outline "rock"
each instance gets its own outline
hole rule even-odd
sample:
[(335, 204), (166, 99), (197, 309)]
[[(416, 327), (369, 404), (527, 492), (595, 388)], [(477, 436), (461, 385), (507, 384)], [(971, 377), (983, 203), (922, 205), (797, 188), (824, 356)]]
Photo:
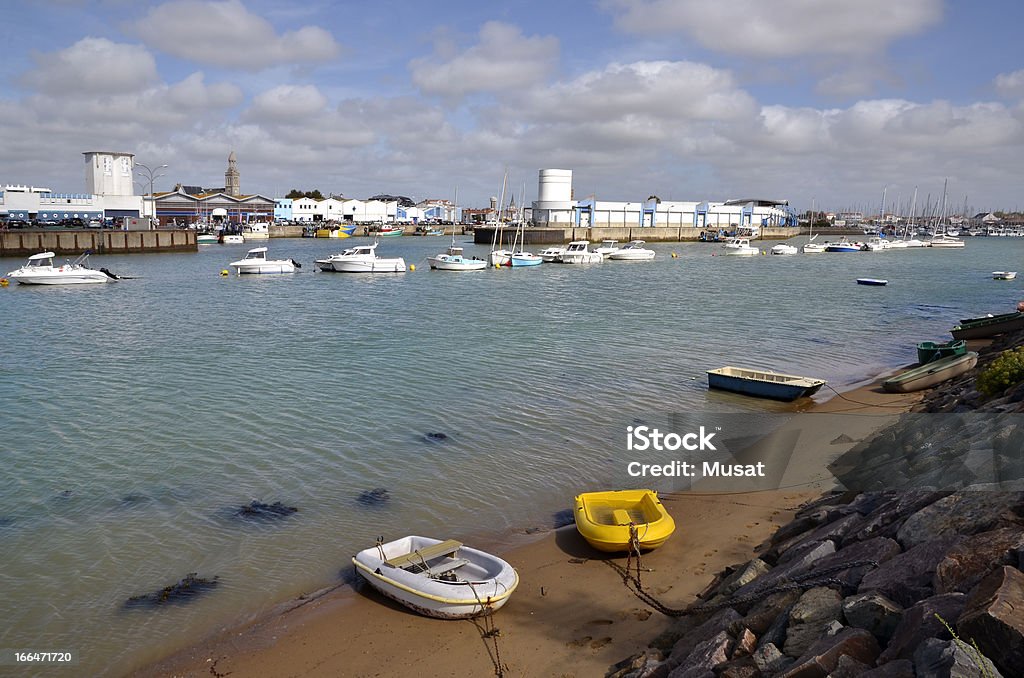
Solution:
[(1024, 529), (1017, 527), (1004, 527), (968, 537), (950, 550), (936, 568), (933, 584), (936, 593), (946, 593), (956, 591), (967, 593), (988, 574), (998, 567), (1004, 565), (1015, 565), (1015, 551), (1024, 547)]
[(945, 641), (934, 638), (925, 640), (914, 653), (914, 668), (917, 678), (975, 678), (981, 676), (989, 678), (1002, 678), (1000, 674), (989, 659), (979, 654), (976, 649), (960, 640), (951, 640)]
[(842, 606), (844, 617), (849, 625), (866, 630), (883, 642), (890, 639), (902, 617), (903, 608), (879, 593), (871, 592), (863, 594), (857, 594), (845, 599)]
[[(766, 631), (759, 638), (758, 645), (772, 644), (778, 647), (783, 647), (786, 640), (790, 616), (790, 613), (797, 603), (795, 602), (774, 618)], [(800, 600), (799, 599), (799, 594), (796, 601)]]
[(295, 507), (286, 506), (279, 501), (272, 504), (268, 504), (253, 500), (250, 504), (242, 506), (233, 513), (234, 517), (247, 520), (266, 521), (279, 519), (294, 514), (299, 510)]
[(731, 608), (724, 608), (713, 615), (704, 622), (681, 637), (672, 648), (670, 655), (671, 660), (679, 662), (681, 666), (685, 658), (691, 654), (697, 646), (709, 640), (726, 631), (732, 623), (740, 619), (740, 615)]
[(211, 579), (199, 578), (196, 573), (190, 573), (176, 583), (165, 587), (153, 593), (133, 596), (127, 599), (125, 603), (125, 608), (144, 607), (154, 607), (168, 604), (183, 603), (191, 601), (200, 595), (213, 589), (218, 585), (218, 576)]
[(378, 487), (371, 490), (367, 490), (362, 492), (357, 496), (356, 501), (363, 506), (378, 507), (388, 503), (390, 499), (389, 491), (386, 488)]
[(901, 659), (887, 663), (878, 667), (861, 674), (858, 678), (915, 678), (915, 672), (913, 664), (910, 660)]
[(1024, 667), (1024, 573), (1012, 567), (1003, 566), (984, 578), (971, 593), (964, 610), (957, 622), (957, 630), (962, 639), (976, 642), (982, 653), (993, 661), (1000, 671), (1009, 675), (1017, 675)]
[(1024, 512), (1024, 492), (1001, 492), (962, 490), (937, 501), (909, 517), (900, 529), (896, 538), (907, 549), (925, 542), (955, 535), (968, 535), (990, 530), (1008, 523), (1022, 524), (1019, 512)]
[(760, 559), (753, 559), (737, 569), (719, 583), (715, 590), (717, 596), (727, 597), (743, 586), (753, 581), (766, 573), (771, 569), (769, 565)]
[(839, 619), (841, 615), (841, 595), (834, 590), (822, 587), (816, 587), (805, 592), (790, 612), (783, 651), (789, 656), (798, 657), (804, 654), (820, 636), (829, 623)]
[(860, 514), (852, 514), (820, 526), (808, 532), (793, 537), (774, 546), (766, 555), (770, 560), (777, 553), (776, 564), (782, 564), (793, 557), (788, 553), (792, 550), (798, 550), (801, 545), (828, 540), (832, 541), (837, 546), (842, 543), (844, 537), (850, 532), (861, 525), (863, 518)]
[(736, 658), (715, 667), (714, 674), (717, 678), (761, 678), (762, 674), (753, 659), (749, 656)]
[(900, 605), (909, 606), (920, 600), (931, 596), (933, 592), (932, 583), (936, 566), (957, 541), (958, 537), (947, 538), (921, 543), (907, 551), (885, 562), (877, 569), (867, 574), (861, 581), (858, 592), (878, 591)]
[(876, 640), (870, 633), (862, 629), (846, 628), (834, 636), (822, 638), (813, 643), (800, 658), (779, 677), (782, 678), (824, 678), (837, 667), (840, 657), (848, 656), (863, 665), (872, 666), (879, 655), (880, 649)]
[(907, 518), (942, 498), (949, 496), (950, 492), (938, 492), (926, 490), (909, 490), (896, 493), (888, 502), (877, 508), (866, 518), (857, 532), (847, 539), (844, 544), (854, 540), (862, 541), (875, 537), (885, 537), (894, 538)]
[(703, 678), (714, 675), (712, 671), (714, 667), (727, 661), (733, 641), (724, 630), (716, 635), (696, 645), (692, 650), (669, 675), (669, 678)]
[(966, 601), (966, 595), (958, 593), (952, 593), (933, 597), (921, 601), (905, 610), (886, 648), (878, 659), (878, 665), (898, 659), (912, 659), (916, 647), (927, 638), (951, 639), (952, 635), (936, 615), (950, 623), (958, 617)]
[(847, 589), (856, 590), (865, 576), (871, 571), (876, 569), (876, 565), (859, 565), (847, 569), (835, 570), (848, 563), (871, 561), (879, 565), (899, 555), (901, 551), (899, 544), (893, 540), (886, 538), (879, 537), (862, 542), (854, 543), (833, 554), (824, 557), (813, 563), (809, 570), (810, 574), (819, 571), (829, 571), (828, 577), (840, 580)]
[(748, 628), (755, 634), (759, 636), (765, 634), (775, 620), (780, 616), (788, 617), (789, 610), (800, 598), (802, 592), (793, 590), (777, 593), (767, 597), (756, 603), (744, 618), (731, 627), (732, 635), (738, 635), (743, 628)]
[(655, 648), (666, 654), (670, 653), (674, 645), (684, 636), (704, 621), (700, 617), (692, 615), (688, 615), (673, 620), (672, 624), (658, 635), (649, 643), (649, 647)]
[(840, 656), (835, 668), (828, 674), (828, 678), (858, 678), (872, 667), (849, 656), (844, 655)]
[(735, 634), (736, 641), (732, 657), (737, 658), (752, 655), (757, 648), (757, 637), (749, 629), (745, 628), (739, 634)]
[(734, 595), (739, 597), (765, 590), (789, 580), (789, 578), (805, 573), (812, 564), (824, 557), (835, 553), (835, 545), (830, 541), (826, 540), (817, 544), (791, 561), (776, 567), (752, 582), (743, 586), (736, 591)]
[(661, 652), (655, 649), (649, 648), (643, 652), (634, 655), (612, 666), (605, 674), (605, 678), (632, 678), (647, 675), (655, 667), (663, 662), (664, 658)]
[(449, 436), (442, 432), (429, 432), (423, 435), (424, 441), (431, 442), (443, 442), (448, 440)]
[(752, 657), (756, 665), (761, 672), (767, 675), (772, 675), (781, 671), (793, 662), (794, 660), (786, 656), (772, 643), (768, 643), (759, 647), (754, 653)]

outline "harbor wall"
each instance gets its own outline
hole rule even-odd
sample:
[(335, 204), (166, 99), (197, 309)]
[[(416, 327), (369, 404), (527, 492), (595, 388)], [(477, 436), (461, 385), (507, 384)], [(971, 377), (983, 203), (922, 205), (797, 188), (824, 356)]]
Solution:
[[(553, 228), (529, 227), (523, 230), (526, 244), (536, 245), (545, 244), (561, 244), (576, 240), (588, 240), (592, 243), (598, 243), (604, 240), (615, 240), (623, 243), (632, 240), (643, 240), (647, 242), (675, 242), (698, 241), (703, 229), (692, 227), (603, 227)], [(762, 227), (760, 239), (781, 240), (797, 236), (800, 230), (796, 227)], [(491, 244), (494, 237), (494, 227), (477, 227), (474, 231), (474, 244)], [(514, 229), (506, 228), (502, 237), (502, 242), (509, 243), (514, 236)]]
[(280, 224), (274, 223), (269, 226), (269, 236), (272, 238), (295, 238), (302, 237), (303, 233), (303, 224)]
[(110, 230), (10, 231), (0, 233), (0, 256), (9, 257), (27, 256), (46, 251), (51, 251), (59, 255), (75, 255), (90, 251), (96, 254), (112, 254), (164, 252), (193, 252), (198, 250), (195, 231), (188, 229), (175, 230), (132, 231)]

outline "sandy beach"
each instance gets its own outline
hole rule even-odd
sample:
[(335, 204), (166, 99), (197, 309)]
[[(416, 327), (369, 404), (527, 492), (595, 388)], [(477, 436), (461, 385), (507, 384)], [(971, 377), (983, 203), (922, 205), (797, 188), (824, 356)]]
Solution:
[[(489, 621), (446, 621), (423, 618), (377, 595), (368, 587), (343, 584), (289, 603), (256, 623), (226, 631), (138, 672), (135, 676), (242, 676), (265, 677), (304, 676), (602, 676), (610, 665), (641, 649), (672, 622), (671, 618), (650, 609), (624, 586), (621, 576), (605, 561), (624, 563), (626, 558), (604, 556), (588, 547), (572, 525), (540, 534), (518, 536), (499, 553), (517, 568), (521, 582), (510, 602), (491, 619), (499, 634), (489, 635)], [(825, 464), (920, 400), (920, 396), (882, 393), (879, 379), (816, 404), (793, 417), (789, 424), (800, 438), (776, 489), (740, 493), (700, 486), (686, 492), (662, 493), (662, 500), (677, 522), (676, 534), (664, 547), (643, 556), (644, 586), (669, 608), (681, 608), (691, 603), (721, 569), (749, 559), (755, 547), (791, 518), (796, 508), (833, 486)]]

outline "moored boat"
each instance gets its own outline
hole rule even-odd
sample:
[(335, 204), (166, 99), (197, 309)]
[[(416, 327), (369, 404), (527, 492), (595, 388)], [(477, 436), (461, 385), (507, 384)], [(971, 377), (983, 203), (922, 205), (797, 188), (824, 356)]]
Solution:
[(402, 236), (405, 228), (386, 225), (385, 226), (381, 226), (377, 233), (378, 236), (383, 237), (393, 237)]
[(321, 271), (330, 272), (373, 273), (406, 272), (406, 264), (403, 258), (399, 257), (388, 258), (378, 257), (375, 252), (378, 243), (368, 245), (361, 245), (347, 249), (326, 259), (316, 260), (317, 265)]
[(73, 261), (56, 267), (53, 263), (54, 252), (42, 252), (29, 257), (25, 265), (8, 273), (7, 277), (21, 284), (32, 285), (59, 285), (108, 283), (118, 278), (104, 269), (98, 270), (88, 268), (85, 263), (90, 253), (86, 252)]
[(796, 247), (785, 243), (780, 243), (775, 245), (769, 250), (771, 255), (796, 255), (800, 250)]
[(409, 536), (393, 541), (379, 544), (361, 551), (352, 559), (356, 570), (367, 582), (382, 594), (423, 615), (443, 619), (466, 619), (490, 614), (504, 605), (517, 587), (519, 579), (514, 569), (501, 558), (466, 546), (456, 540), (442, 540), (418, 536)]
[(302, 266), (292, 259), (271, 260), (267, 258), (268, 247), (258, 247), (249, 250), (244, 258), (230, 263), (229, 265), (236, 269), (237, 274), (278, 274), (291, 273)]
[(269, 222), (248, 222), (242, 225), (242, 236), (245, 241), (260, 240), (264, 240), (269, 239)]
[(734, 256), (754, 256), (760, 254), (759, 249), (751, 245), (749, 238), (733, 237), (729, 237), (722, 246), (724, 254)]
[(618, 245), (618, 241), (611, 239), (606, 239), (602, 241), (601, 245), (595, 248), (594, 251), (606, 259), (621, 249)]
[(632, 240), (617, 251), (609, 256), (610, 259), (616, 261), (640, 261), (653, 259), (656, 255), (655, 251), (644, 247), (646, 241), (640, 240)]
[(888, 280), (883, 279), (865, 278), (860, 278), (856, 280), (857, 284), (861, 285), (870, 286), (884, 286), (888, 284)]
[(824, 380), (795, 375), (783, 374), (770, 371), (729, 366), (707, 371), (709, 388), (725, 390), (747, 395), (785, 401), (790, 401), (813, 395), (826, 383)]
[(545, 249), (540, 252), (539, 255), (545, 263), (549, 263), (556, 262), (559, 256), (565, 251), (565, 247), (553, 246)]
[(1008, 332), (1024, 329), (1024, 312), (1017, 311), (1010, 313), (962, 320), (960, 324), (953, 327), (950, 332), (954, 339), (972, 339), (985, 338)]
[(966, 351), (966, 341), (962, 340), (952, 340), (948, 342), (939, 343), (928, 341), (917, 343), (917, 354), (919, 364), (924, 365), (938, 359), (958, 355), (963, 355)]
[(862, 243), (850, 241), (846, 236), (842, 236), (838, 242), (833, 243), (831, 242), (825, 243), (825, 252), (834, 253), (840, 253), (857, 252), (861, 251)]
[(977, 364), (978, 354), (974, 352), (967, 352), (961, 355), (953, 355), (942, 358), (904, 372), (883, 382), (882, 387), (886, 392), (908, 393), (932, 387), (970, 370)]
[(992, 273), (993, 279), (1000, 280), (1011, 280), (1015, 279), (1017, 275), (1017, 271), (995, 271)]
[(633, 533), (640, 549), (649, 550), (662, 545), (675, 531), (675, 523), (653, 490), (639, 489), (582, 493), (574, 498), (574, 517), (578, 531), (594, 548), (606, 552), (623, 552), (633, 549)]
[(428, 262), (431, 268), (436, 270), (455, 271), (481, 270), (487, 267), (487, 261), (479, 258), (473, 258), (469, 259), (465, 258), (463, 248), (454, 244), (454, 235), (453, 237), (453, 243), (446, 252), (427, 258)]
[(599, 263), (603, 261), (604, 257), (600, 254), (589, 250), (589, 241), (582, 240), (570, 242), (563, 253), (558, 257), (557, 261), (561, 263), (572, 264), (582, 264)]

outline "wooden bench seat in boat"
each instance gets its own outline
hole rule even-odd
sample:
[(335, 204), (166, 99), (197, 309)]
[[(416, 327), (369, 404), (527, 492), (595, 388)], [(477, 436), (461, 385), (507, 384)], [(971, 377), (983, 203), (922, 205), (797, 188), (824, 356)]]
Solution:
[(464, 558), (455, 558), (449, 561), (441, 563), (430, 567), (426, 572), (431, 576), (437, 576), (457, 569), (469, 564), (471, 562)]
[(422, 548), (406, 554), (400, 555), (385, 561), (387, 565), (404, 569), (412, 566), (417, 565), (422, 567), (424, 563), (443, 556), (452, 555), (464, 545), (456, 540), (447, 540), (437, 544)]

